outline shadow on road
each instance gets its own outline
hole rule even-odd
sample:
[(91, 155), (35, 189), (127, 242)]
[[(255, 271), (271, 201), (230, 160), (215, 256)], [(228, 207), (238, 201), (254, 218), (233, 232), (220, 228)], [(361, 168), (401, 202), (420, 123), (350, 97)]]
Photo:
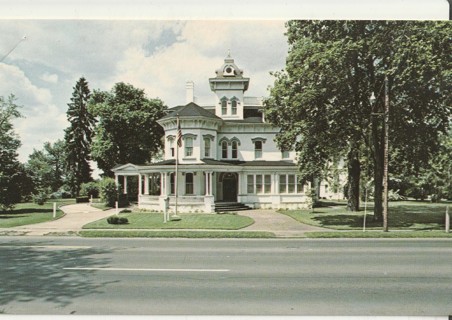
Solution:
[(101, 292), (103, 287), (110, 283), (94, 283), (89, 272), (77, 273), (66, 270), (64, 268), (77, 266), (94, 267), (104, 267), (110, 260), (100, 256), (109, 251), (89, 248), (62, 248), (49, 246), (49, 242), (38, 243), (34, 242), (29, 244), (21, 243), (17, 245), (0, 245), (0, 279), (1, 283), (0, 294), (0, 310), (10, 302), (27, 302), (38, 300), (55, 303), (59, 307), (68, 306), (73, 298)]

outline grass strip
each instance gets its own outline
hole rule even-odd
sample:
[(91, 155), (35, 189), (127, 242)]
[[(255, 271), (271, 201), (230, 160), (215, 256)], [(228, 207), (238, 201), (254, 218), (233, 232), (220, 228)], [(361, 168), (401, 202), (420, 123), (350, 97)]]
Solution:
[(93, 237), (126, 238), (142, 237), (145, 238), (275, 238), (274, 234), (270, 232), (246, 231), (198, 231), (178, 230), (158, 231), (142, 230), (138, 231), (134, 230), (133, 231), (121, 230), (84, 230), (79, 232), (80, 236), (95, 238)]
[(452, 238), (452, 233), (447, 233), (443, 231), (391, 231), (387, 232), (379, 231), (370, 231), (366, 232), (358, 231), (338, 231), (334, 232), (306, 232), (305, 235), (308, 238), (402, 238), (400, 239), (407, 238)]

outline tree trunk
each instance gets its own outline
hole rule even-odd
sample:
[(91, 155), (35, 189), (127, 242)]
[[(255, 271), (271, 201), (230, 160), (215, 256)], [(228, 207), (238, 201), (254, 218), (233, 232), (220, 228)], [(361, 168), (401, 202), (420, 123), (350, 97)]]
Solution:
[(359, 205), (360, 181), (360, 175), (361, 169), (359, 159), (358, 157), (359, 153), (353, 146), (348, 155), (348, 191), (347, 189), (348, 198), (347, 211), (359, 211)]

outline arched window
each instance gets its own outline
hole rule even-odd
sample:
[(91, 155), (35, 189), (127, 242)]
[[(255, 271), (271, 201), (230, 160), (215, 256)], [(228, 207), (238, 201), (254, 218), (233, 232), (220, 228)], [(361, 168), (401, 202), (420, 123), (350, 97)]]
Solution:
[(221, 145), (222, 147), (222, 158), (224, 159), (228, 158), (228, 145), (227, 141), (222, 141)]
[(254, 142), (255, 150), (255, 157), (256, 159), (261, 158), (262, 158), (262, 141), (260, 140), (258, 140)]
[(194, 184), (193, 173), (186, 173), (185, 176), (185, 194), (190, 195), (194, 194)]
[(238, 157), (238, 142), (234, 140), (233, 142), (232, 140), (232, 157), (233, 159), (237, 159)]

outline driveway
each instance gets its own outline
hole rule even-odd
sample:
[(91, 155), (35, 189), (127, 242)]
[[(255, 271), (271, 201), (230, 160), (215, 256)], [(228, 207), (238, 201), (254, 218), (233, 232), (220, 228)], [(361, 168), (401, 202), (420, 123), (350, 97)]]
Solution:
[(303, 224), (288, 216), (277, 212), (274, 210), (268, 210), (260, 209), (256, 210), (239, 211), (239, 214), (245, 216), (251, 217), (256, 222), (250, 226), (241, 230), (260, 231), (266, 231), (273, 232), (278, 237), (300, 237), (304, 236), (304, 233), (308, 231), (328, 231), (329, 229), (322, 228)]
[[(25, 235), (36, 236), (52, 234), (59, 235), (76, 235), (77, 232), (82, 230), (83, 225), (115, 214), (115, 209), (111, 209), (105, 211), (92, 207), (87, 204), (75, 204), (61, 207), (61, 209), (66, 215), (57, 220), (31, 225), (0, 229), (1, 234), (14, 235)], [(310, 231), (327, 231), (327, 229), (302, 224), (290, 217), (272, 210), (267, 210), (260, 209), (256, 210), (239, 211), (239, 215), (251, 217), (255, 221), (252, 225), (240, 230), (243, 231), (265, 231), (272, 232), (278, 237), (303, 237), (305, 232)]]

